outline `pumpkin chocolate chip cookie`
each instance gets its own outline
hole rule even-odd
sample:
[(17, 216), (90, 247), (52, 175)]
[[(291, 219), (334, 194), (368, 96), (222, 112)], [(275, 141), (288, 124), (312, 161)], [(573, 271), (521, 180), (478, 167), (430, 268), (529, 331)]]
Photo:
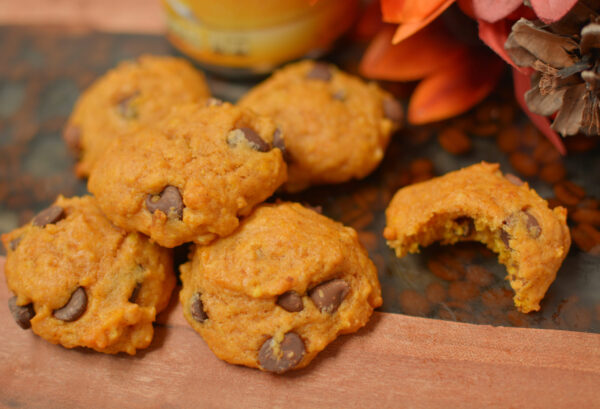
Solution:
[(109, 219), (122, 228), (145, 233), (162, 246), (173, 247), (189, 241), (206, 244), (216, 237), (229, 235), (239, 224), (238, 217), (247, 215), (255, 205), (267, 199), (286, 179), (286, 165), (276, 142), (282, 135), (271, 120), (227, 103), (217, 104), (210, 103), (201, 105), (195, 104), (176, 107), (161, 123), (139, 129), (134, 133), (118, 139), (98, 161), (90, 176), (88, 188), (97, 198), (100, 206)]
[(233, 235), (218, 240), (207, 246), (197, 246), (193, 252), (191, 261), (181, 267), (183, 286), (180, 297), (186, 319), (203, 338), (216, 355), (227, 362), (249, 366), (276, 373), (304, 367), (322, 350), (340, 334), (354, 332), (366, 324), (374, 309), (382, 304), (376, 269), (358, 240), (355, 231), (298, 204), (282, 203), (273, 205), (261, 205), (243, 222)]
[(70, 348), (82, 346), (106, 353), (126, 352), (135, 355), (136, 350), (147, 347), (153, 338), (153, 322), (157, 313), (166, 307), (175, 283), (170, 250), (160, 248), (138, 233), (128, 233), (112, 225), (103, 215), (92, 196), (68, 199), (61, 197), (49, 208), (39, 213), (29, 224), (2, 236), (2, 240), (8, 252), (5, 269), (8, 286), (15, 296), (9, 299), (9, 307), (17, 324), (25, 329), (32, 328), (33, 332), (46, 340)]
[(357, 78), (343, 72), (331, 65), (312, 61), (304, 61), (284, 67), (263, 83), (254, 88), (239, 101), (238, 106), (248, 107), (259, 113), (273, 118), (285, 135), (285, 145), (288, 157), (289, 177), (284, 187), (289, 192), (301, 191), (311, 185), (337, 183), (363, 178), (375, 169), (382, 159), (392, 131), (400, 125), (403, 117), (402, 108), (396, 100), (373, 83), (368, 84)]
[(514, 301), (516, 307), (523, 313), (539, 310), (539, 305), (568, 252), (571, 240), (566, 221), (566, 209), (559, 207), (550, 210), (546, 201), (525, 183), (513, 175), (502, 176), (498, 165), (482, 162), (428, 181), (403, 188), (396, 193), (386, 211), (387, 223), (384, 234), (389, 246), (394, 249), (398, 257), (417, 252), (420, 246), (426, 246), (436, 241), (446, 244), (469, 240), (481, 242), (499, 255), (499, 261), (507, 267), (509, 283), (515, 292)]
[(177, 104), (198, 102), (208, 98), (210, 94), (203, 75), (183, 59), (176, 58), (145, 55), (134, 61), (123, 62), (100, 78), (85, 91), (77, 103), (64, 131), (63, 136), (69, 146), (80, 158), (75, 170), (78, 176), (84, 177), (88, 176), (95, 162), (117, 136), (129, 132), (139, 125), (153, 122), (162, 118), (169, 112), (172, 106)]

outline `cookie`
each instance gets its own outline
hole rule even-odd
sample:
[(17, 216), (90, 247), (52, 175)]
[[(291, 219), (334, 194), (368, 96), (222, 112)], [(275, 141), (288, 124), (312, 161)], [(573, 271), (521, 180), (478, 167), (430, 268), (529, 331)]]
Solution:
[(286, 166), (280, 149), (276, 147), (276, 137), (283, 138), (273, 121), (227, 103), (217, 104), (211, 103), (206, 105), (194, 104), (176, 107), (161, 123), (146, 127), (117, 140), (97, 163), (90, 176), (88, 188), (97, 197), (99, 205), (110, 220), (123, 229), (139, 231), (149, 236), (162, 246), (173, 247), (189, 241), (206, 244), (216, 237), (229, 235), (239, 224), (239, 217), (248, 214), (254, 206), (268, 198), (286, 179)]
[(387, 223), (384, 233), (388, 245), (394, 249), (398, 257), (417, 252), (420, 246), (426, 246), (439, 240), (442, 244), (452, 244), (459, 241), (479, 241), (498, 254), (500, 262), (506, 266), (510, 284), (515, 293), (514, 304), (523, 313), (539, 310), (541, 301), (568, 252), (571, 240), (566, 221), (567, 210), (559, 206), (550, 210), (546, 201), (525, 183), (513, 175), (502, 175), (498, 165), (482, 162), (437, 178), (400, 189), (395, 195), (386, 211)]
[(133, 355), (137, 349), (146, 348), (153, 338), (153, 323), (157, 313), (166, 307), (175, 283), (170, 250), (160, 248), (138, 233), (128, 233), (112, 225), (103, 215), (92, 196), (77, 198), (58, 198), (52, 206), (36, 215), (29, 224), (2, 236), (2, 241), (7, 251), (5, 270), (8, 287), (16, 295), (9, 300), (9, 307), (17, 324), (25, 329), (30, 328), (38, 335), (48, 341), (70, 348), (82, 346), (106, 353), (126, 352)]
[(153, 122), (165, 116), (175, 104), (198, 102), (211, 96), (203, 75), (184, 60), (179, 58), (144, 55), (133, 61), (124, 61), (94, 82), (79, 98), (64, 130), (63, 136), (68, 145), (80, 157), (75, 169), (78, 176), (87, 177), (95, 163), (116, 136), (128, 133), (139, 125)]
[(382, 90), (374, 83), (367, 83), (338, 69), (332, 65), (310, 61), (303, 61), (288, 66), (276, 72), (273, 76), (257, 86), (239, 101), (238, 106), (248, 107), (261, 114), (272, 117), (285, 134), (285, 147), (288, 155), (289, 177), (284, 187), (287, 191), (296, 192), (313, 185), (339, 183), (354, 179), (362, 179), (374, 170), (382, 159), (392, 131), (400, 125), (403, 115), (402, 107), (392, 96)]
[(358, 240), (355, 231), (298, 204), (282, 203), (273, 205), (261, 205), (244, 221), (233, 235), (218, 240), (208, 246), (197, 246), (190, 261), (181, 267), (183, 287), (180, 296), (185, 318), (203, 338), (214, 353), (221, 359), (234, 364), (239, 364), (277, 373), (304, 367), (322, 350), (340, 334), (354, 332), (366, 324), (373, 310), (382, 303), (376, 269)]

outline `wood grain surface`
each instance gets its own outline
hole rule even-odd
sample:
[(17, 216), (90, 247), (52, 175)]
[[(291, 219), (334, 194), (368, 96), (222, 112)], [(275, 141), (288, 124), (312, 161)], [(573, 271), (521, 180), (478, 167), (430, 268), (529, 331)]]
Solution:
[(0, 24), (11, 25), (57, 25), (82, 29), (114, 32), (161, 33), (166, 30), (162, 7), (159, 0), (0, 0)]
[[(376, 312), (370, 323), (355, 335), (343, 336), (334, 342), (305, 369), (278, 376), (247, 368), (230, 365), (218, 360), (183, 318), (175, 294), (168, 309), (160, 315), (151, 347), (135, 356), (106, 355), (83, 349), (70, 350), (45, 342), (30, 331), (21, 330), (13, 321), (7, 306), (10, 294), (2, 278), (0, 286), (0, 382), (0, 406), (26, 408), (192, 408), (430, 408), (600, 408), (600, 335), (574, 332), (479, 326)], [(4, 260), (0, 258), (1, 276)]]

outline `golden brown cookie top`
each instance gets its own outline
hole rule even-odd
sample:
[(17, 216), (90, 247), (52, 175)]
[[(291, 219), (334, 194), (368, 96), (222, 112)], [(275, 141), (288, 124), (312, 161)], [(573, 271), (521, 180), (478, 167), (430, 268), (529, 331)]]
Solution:
[(389, 94), (383, 91), (375, 83), (367, 83), (338, 69), (333, 65), (311, 61), (303, 61), (285, 67), (257, 86), (239, 101), (239, 105), (250, 108), (261, 114), (272, 117), (287, 136), (285, 142), (289, 157), (289, 179), (284, 188), (290, 191), (301, 190), (313, 184), (336, 183), (365, 177), (379, 164), (389, 141), (390, 133), (399, 126), (403, 118), (402, 108)]
[(15, 295), (10, 306), (17, 323), (24, 328), (31, 326), (34, 332), (53, 343), (60, 343), (66, 347), (85, 346), (104, 352), (114, 353), (124, 351), (133, 354), (137, 349), (146, 347), (152, 339), (152, 323), (156, 313), (166, 306), (175, 282), (172, 266), (171, 252), (151, 243), (148, 238), (137, 233), (129, 233), (114, 226), (102, 213), (92, 196), (68, 199), (60, 196), (53, 205), (36, 215), (30, 223), (1, 237), (8, 252), (5, 270), (8, 286)]
[(129, 132), (141, 124), (151, 123), (164, 117), (170, 110), (172, 106), (177, 104), (199, 102), (209, 97), (210, 93), (203, 75), (183, 59), (164, 56), (144, 55), (133, 61), (124, 61), (94, 82), (82, 95), (78, 101), (64, 131), (64, 137), (68, 145), (82, 157), (76, 169), (78, 176), (87, 176), (95, 162), (116, 136)]
[(248, 214), (253, 207), (267, 198), (284, 182), (287, 176), (285, 163), (275, 141), (282, 134), (271, 120), (227, 103), (202, 105), (194, 104), (176, 107), (165, 119), (155, 126), (146, 127), (118, 140), (98, 162), (90, 177), (88, 186), (109, 219), (122, 228), (143, 232), (163, 246), (173, 247), (188, 241), (206, 243), (218, 236), (229, 235), (239, 225), (238, 217)]
[[(262, 204), (247, 218), (243, 221), (235, 234), (217, 241), (208, 246), (196, 248), (197, 262), (204, 273), (202, 277), (213, 285), (244, 293), (252, 297), (263, 297), (276, 296), (292, 290), (299, 294), (305, 294), (307, 290), (321, 283), (344, 276), (347, 281), (351, 281), (353, 277), (364, 275), (372, 286), (371, 290), (379, 287), (376, 271), (363, 247), (359, 244), (355, 230), (334, 221), (314, 211), (295, 203), (282, 203), (274, 205)], [(373, 297), (379, 297), (378, 291), (373, 291)]]

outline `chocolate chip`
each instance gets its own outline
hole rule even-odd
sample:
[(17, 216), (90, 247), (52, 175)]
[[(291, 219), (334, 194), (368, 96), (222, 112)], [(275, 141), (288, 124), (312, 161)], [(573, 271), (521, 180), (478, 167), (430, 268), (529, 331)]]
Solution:
[(336, 311), (345, 297), (349, 293), (350, 289), (349, 285), (343, 279), (334, 279), (327, 282), (320, 284), (308, 292), (310, 297), (321, 312), (332, 313)]
[(290, 160), (289, 153), (286, 148), (284, 139), (283, 139), (281, 130), (278, 128), (274, 131), (273, 138), (273, 147), (276, 148), (280, 149), (281, 152), (284, 160), (286, 161), (286, 162)]
[(31, 303), (24, 306), (20, 306), (16, 304), (17, 298), (15, 295), (8, 300), (9, 309), (12, 314), (15, 321), (22, 329), (29, 329), (31, 326), (30, 320), (35, 316), (35, 312), (32, 304)]
[(138, 282), (134, 288), (130, 297), (128, 300), (131, 303), (136, 303), (136, 301), (142, 286), (142, 283)]
[(278, 348), (274, 348), (275, 341), (271, 337), (264, 342), (259, 351), (259, 363), (263, 370), (279, 374), (283, 373), (290, 369), (294, 368), (302, 359), (305, 353), (305, 346), (300, 336), (293, 332), (288, 332), (284, 337)]
[(11, 251), (15, 251), (20, 243), (22, 239), (22, 236), (21, 236), (19, 237), (18, 237), (9, 242), (9, 247)]
[(182, 219), (184, 206), (182, 198), (178, 188), (174, 186), (169, 185), (158, 195), (148, 195), (146, 199), (146, 208), (152, 213), (159, 210), (169, 217), (174, 217), (180, 220)]
[(192, 317), (197, 321), (201, 323), (208, 319), (208, 316), (205, 311), (203, 305), (201, 298), (201, 293), (195, 293), (191, 299), (190, 310)]
[(339, 101), (344, 101), (346, 98), (346, 94), (345, 90), (339, 90), (332, 94), (332, 96), (333, 98)]
[(322, 206), (319, 205), (315, 206), (310, 205), (309, 203), (304, 202), (302, 203), (303, 207), (304, 207), (315, 212), (319, 214), (323, 214), (323, 210)]
[(62, 307), (58, 309), (53, 312), (53, 316), (58, 319), (63, 321), (70, 322), (74, 321), (81, 317), (86, 310), (88, 301), (86, 293), (84, 287), (78, 287), (73, 293), (67, 303)]
[(505, 177), (508, 181), (517, 186), (522, 186), (524, 183), (524, 181), (517, 176), (513, 174), (508, 173), (504, 175), (506, 176)]
[(68, 125), (63, 132), (63, 138), (70, 150), (74, 153), (78, 155), (81, 151), (81, 128), (75, 125)]
[(505, 246), (510, 249), (510, 247), (509, 242), (511, 237), (510, 234), (503, 229), (501, 229), (500, 233), (500, 237)]
[(297, 292), (293, 291), (287, 291), (279, 296), (276, 303), (284, 309), (289, 312), (298, 312), (303, 310), (303, 303), (302, 298)]
[(232, 146), (236, 146), (241, 142), (241, 138), (244, 138), (251, 148), (257, 151), (262, 152), (268, 152), (271, 148), (269, 144), (263, 140), (257, 132), (251, 128), (247, 127), (241, 127), (233, 130), (229, 133), (227, 140), (228, 144)]
[(385, 117), (398, 124), (402, 122), (403, 116), (403, 112), (402, 107), (396, 99), (391, 97), (388, 97), (383, 100), (383, 109)]
[(37, 214), (34, 218), (32, 222), (33, 225), (41, 227), (58, 222), (65, 217), (64, 209), (61, 206), (54, 205)]
[(332, 75), (329, 64), (320, 62), (316, 62), (311, 70), (306, 76), (306, 78), (311, 79), (324, 81), (328, 81), (331, 79)]
[(537, 219), (526, 210), (523, 211), (526, 217), (526, 226), (529, 233), (533, 238), (538, 238), (541, 234), (542, 230)]
[(121, 116), (127, 119), (133, 119), (137, 118), (138, 114), (137, 110), (132, 104), (132, 102), (139, 94), (138, 90), (132, 94), (120, 100), (117, 104), (117, 110)]
[(207, 107), (218, 106), (224, 105), (222, 104), (225, 103), (221, 100), (217, 98), (212, 97), (207, 99), (206, 104)]
[(466, 217), (460, 217), (454, 220), (454, 222), (464, 228), (463, 236), (468, 236), (472, 233), (475, 232), (475, 226), (474, 221), (472, 218), (468, 217), (464, 216)]

